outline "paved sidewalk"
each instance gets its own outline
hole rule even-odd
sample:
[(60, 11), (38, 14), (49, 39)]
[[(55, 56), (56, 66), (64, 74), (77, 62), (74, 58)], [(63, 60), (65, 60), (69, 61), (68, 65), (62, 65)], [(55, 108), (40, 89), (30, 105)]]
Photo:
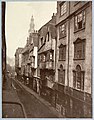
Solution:
[(27, 91), (31, 94), (35, 96), (33, 97), (35, 97), (46, 106), (49, 107), (50, 110), (59, 118), (65, 118), (53, 107), (52, 106), (49, 102), (48, 102), (42, 98), (35, 92), (31, 89), (26, 86), (17, 80), (14, 80)]

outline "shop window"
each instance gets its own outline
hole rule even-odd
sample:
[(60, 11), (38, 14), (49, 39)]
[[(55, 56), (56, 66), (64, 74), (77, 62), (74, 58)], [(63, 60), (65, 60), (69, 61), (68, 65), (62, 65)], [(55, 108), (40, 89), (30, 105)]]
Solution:
[(67, 36), (66, 35), (66, 23), (63, 24), (59, 26), (61, 27), (58, 29), (60, 29), (59, 34), (60, 38)]
[(59, 60), (65, 60), (66, 58), (66, 45), (61, 44), (59, 47)]
[(60, 65), (60, 69), (58, 69), (58, 82), (64, 84), (65, 84), (65, 70), (64, 70), (62, 65)]
[(66, 13), (67, 9), (67, 3), (65, 2), (62, 4), (60, 4), (60, 16), (64, 15)]
[(75, 16), (75, 23), (74, 30), (76, 31), (80, 29), (85, 28), (85, 11), (82, 11), (82, 12)]
[(85, 59), (85, 39), (83, 40), (82, 41), (79, 37), (74, 43), (74, 59)]
[(84, 71), (81, 71), (81, 69), (80, 65), (77, 65), (76, 68), (77, 69), (73, 71), (73, 87), (81, 90), (84, 90)]

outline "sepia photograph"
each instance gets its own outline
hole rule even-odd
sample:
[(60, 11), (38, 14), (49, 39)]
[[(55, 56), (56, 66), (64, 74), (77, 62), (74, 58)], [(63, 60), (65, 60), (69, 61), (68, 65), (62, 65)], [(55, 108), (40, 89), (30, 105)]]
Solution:
[(93, 111), (92, 110), (93, 106), (92, 99), (92, 83), (93, 85), (92, 76), (92, 15), (92, 1), (55, 1), (20, 1), (14, 0), (16, 1), (1, 1), (1, 18), (2, 40), (2, 118), (63, 118), (92, 118)]

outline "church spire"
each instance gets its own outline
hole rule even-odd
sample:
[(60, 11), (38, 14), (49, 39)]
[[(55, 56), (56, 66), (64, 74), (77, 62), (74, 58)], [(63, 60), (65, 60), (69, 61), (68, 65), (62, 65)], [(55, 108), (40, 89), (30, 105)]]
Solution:
[(29, 34), (34, 32), (35, 28), (34, 20), (33, 15), (32, 15), (30, 23), (30, 27), (28, 31), (29, 33)]

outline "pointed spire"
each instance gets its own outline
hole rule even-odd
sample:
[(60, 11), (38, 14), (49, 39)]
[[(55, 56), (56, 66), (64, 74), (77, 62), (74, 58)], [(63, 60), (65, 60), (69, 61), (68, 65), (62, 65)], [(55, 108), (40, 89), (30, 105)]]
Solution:
[(32, 15), (30, 23), (30, 27), (28, 31), (29, 33), (29, 34), (34, 32), (35, 28), (34, 20), (33, 15)]

